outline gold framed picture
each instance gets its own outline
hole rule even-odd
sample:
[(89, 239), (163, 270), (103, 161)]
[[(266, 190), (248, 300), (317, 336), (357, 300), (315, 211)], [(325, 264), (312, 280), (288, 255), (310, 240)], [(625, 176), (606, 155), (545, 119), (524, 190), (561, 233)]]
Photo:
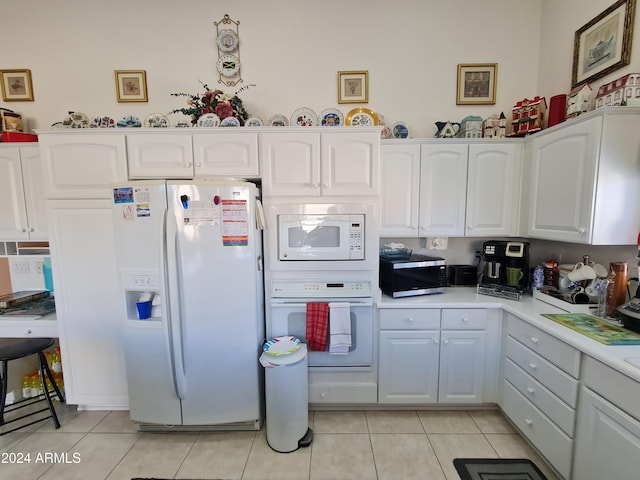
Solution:
[(573, 59), (572, 82), (573, 87), (595, 80), (620, 68), (630, 62), (636, 0), (619, 0), (575, 32)]
[(338, 71), (338, 103), (342, 104), (355, 103), (368, 103), (368, 71)]
[(117, 99), (118, 102), (147, 102), (146, 70), (115, 70), (115, 76)]
[(497, 71), (498, 63), (483, 63), (481, 64), (458, 64), (457, 85), (457, 95), (456, 104), (461, 105), (471, 105), (473, 104), (484, 105), (496, 104)]
[(4, 101), (33, 101), (34, 99), (31, 72), (29, 69), (14, 69), (10, 70), (0, 70), (2, 94)]

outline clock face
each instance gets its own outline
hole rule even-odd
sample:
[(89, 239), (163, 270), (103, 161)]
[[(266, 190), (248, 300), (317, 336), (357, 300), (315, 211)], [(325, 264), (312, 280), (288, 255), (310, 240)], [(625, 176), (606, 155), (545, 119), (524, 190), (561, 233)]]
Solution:
[(217, 69), (220, 74), (225, 77), (232, 77), (238, 73), (240, 68), (240, 63), (238, 58), (234, 55), (224, 55), (219, 58), (217, 65)]

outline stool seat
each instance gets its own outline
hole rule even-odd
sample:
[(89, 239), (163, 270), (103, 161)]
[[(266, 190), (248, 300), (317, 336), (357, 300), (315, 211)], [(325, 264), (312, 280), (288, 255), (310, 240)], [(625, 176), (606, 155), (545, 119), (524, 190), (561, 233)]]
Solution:
[[(47, 378), (60, 402), (64, 402), (64, 398), (56, 383), (47, 363), (44, 350), (54, 345), (56, 341), (52, 338), (31, 338), (29, 339), (18, 339), (0, 342), (0, 362), (1, 366), (0, 379), (0, 426), (21, 420), (38, 414), (47, 411), (47, 408), (40, 409), (9, 420), (5, 421), (4, 414), (32, 405), (41, 401), (46, 401), (48, 405), (49, 415), (0, 433), (0, 436), (39, 422), (52, 417), (56, 429), (61, 427), (51, 398)], [(14, 403), (7, 408), (5, 405), (8, 388), (8, 362), (34, 354), (38, 356), (39, 371), (44, 397), (27, 398)]]

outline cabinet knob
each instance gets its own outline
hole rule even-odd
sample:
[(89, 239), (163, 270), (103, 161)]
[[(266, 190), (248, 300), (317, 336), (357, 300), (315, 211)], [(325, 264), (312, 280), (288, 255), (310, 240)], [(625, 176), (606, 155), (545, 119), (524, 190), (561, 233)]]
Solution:
[(526, 425), (530, 426), (533, 425), (533, 421), (529, 419), (526, 419), (524, 420)]
[(319, 184), (317, 183), (313, 183), (312, 186), (314, 188), (319, 188)]
[(432, 339), (434, 340), (434, 344), (439, 344), (439, 339), (436, 338)]
[(407, 321), (411, 323), (415, 321), (414, 320), (412, 317), (407, 317)]
[(325, 183), (324, 184), (323, 182), (322, 187), (326, 189), (327, 188), (329, 188), (329, 185)]
[(466, 317), (463, 317), (462, 320), (463, 323), (466, 323), (470, 320)]
[(202, 163), (201, 162), (197, 162), (199, 163), (196, 163), (196, 165), (198, 168), (202, 167)]
[(447, 345), (449, 343), (448, 339), (444, 339), (442, 342), (443, 344)]
[(540, 340), (536, 337), (531, 337), (531, 342), (535, 344), (537, 344), (539, 341)]
[(30, 329), (26, 329), (24, 332), (25, 335), (30, 335), (32, 334), (32, 330)]
[(529, 387), (528, 386), (527, 391), (530, 395), (534, 395), (535, 391), (533, 388)]
[(22, 233), (26, 233), (27, 231), (27, 229), (25, 228), (20, 228), (20, 230)]
[(33, 228), (29, 228), (29, 232), (33, 232), (36, 230)]
[(186, 165), (186, 167), (192, 167), (193, 164), (191, 162), (187, 162)]
[(324, 392), (323, 391), (320, 395), (321, 398), (326, 398), (326, 393)]
[(586, 229), (582, 227), (581, 227), (579, 228), (578, 229), (578, 233), (583, 234), (586, 232)]
[(531, 362), (530, 361), (529, 366), (531, 370), (536, 370), (537, 366), (535, 363)]

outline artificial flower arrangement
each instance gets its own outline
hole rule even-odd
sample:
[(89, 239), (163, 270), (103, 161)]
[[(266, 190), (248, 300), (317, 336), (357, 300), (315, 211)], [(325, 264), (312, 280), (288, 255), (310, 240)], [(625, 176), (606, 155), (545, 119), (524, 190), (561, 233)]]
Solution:
[(171, 113), (180, 113), (190, 116), (192, 125), (196, 125), (201, 116), (208, 113), (214, 113), (222, 120), (228, 117), (234, 117), (238, 119), (241, 125), (244, 125), (245, 120), (250, 116), (244, 107), (242, 101), (237, 94), (255, 85), (251, 84), (243, 87), (232, 95), (227, 94), (220, 90), (210, 90), (207, 84), (203, 84), (204, 94), (171, 93), (172, 96), (182, 96), (187, 97), (187, 101), (188, 107), (172, 110)]

